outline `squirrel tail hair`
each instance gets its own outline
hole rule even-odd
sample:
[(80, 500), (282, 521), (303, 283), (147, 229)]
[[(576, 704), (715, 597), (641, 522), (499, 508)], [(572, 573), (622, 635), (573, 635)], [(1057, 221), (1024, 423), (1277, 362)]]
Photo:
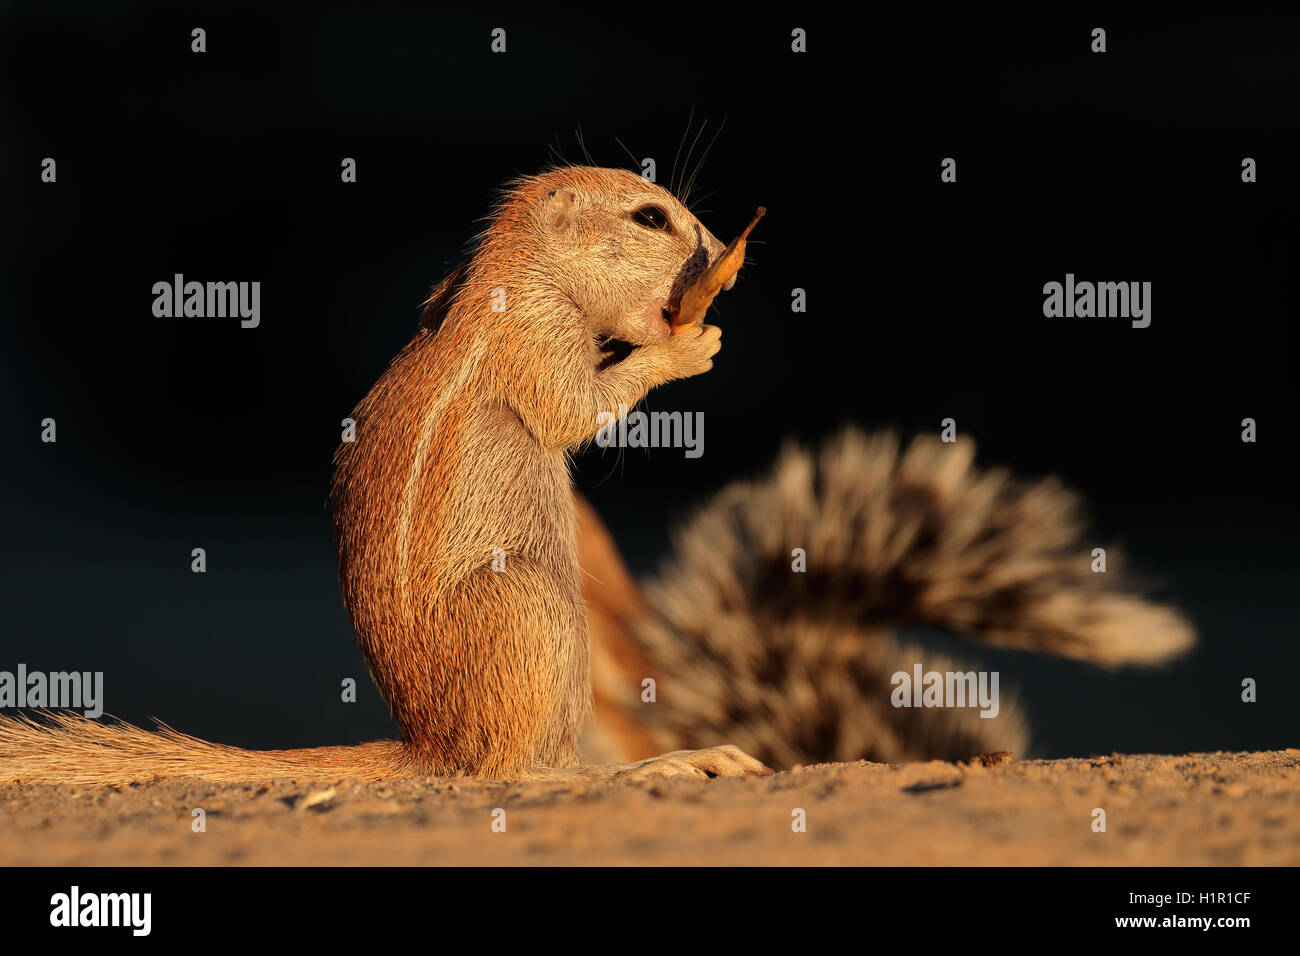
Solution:
[(48, 783), (94, 785), (119, 785), (165, 777), (199, 777), (207, 780), (240, 782), (281, 777), (301, 780), (378, 779), (406, 774), (411, 768), (405, 747), (398, 741), (384, 741), (354, 746), (332, 746), (294, 750), (252, 751), (205, 741), (179, 732), (163, 724), (153, 733), (124, 722), (90, 720), (74, 714), (45, 712), (39, 721), (24, 715), (0, 717), (0, 783)]
[[(766, 477), (727, 485), (677, 531), (673, 555), (633, 601), (616, 553), (603, 553), (584, 538), (584, 556), (597, 566), (595, 577), (615, 583), (589, 582), (597, 718), (609, 719), (622, 757), (729, 741), (772, 766), (855, 760), (963, 759), (998, 749), (1024, 753), (1029, 727), (1005, 687), (997, 717), (983, 719), (976, 707), (895, 707), (892, 674), (968, 670), (895, 639), (891, 627), (941, 629), (998, 645), (1065, 656), (1107, 667), (1159, 664), (1190, 648), (1196, 638), (1190, 623), (1175, 609), (1152, 602), (1128, 585), (1116, 549), (1106, 548), (1106, 573), (1094, 573), (1092, 543), (1084, 543), (1080, 499), (1057, 480), (1019, 481), (1004, 469), (977, 469), (973, 442), (944, 443), (933, 437), (918, 437), (903, 451), (894, 433), (866, 434), (850, 427), (816, 452), (788, 444)], [(655, 678), (655, 704), (644, 702), (646, 677)], [(596, 520), (580, 503), (580, 528)]]

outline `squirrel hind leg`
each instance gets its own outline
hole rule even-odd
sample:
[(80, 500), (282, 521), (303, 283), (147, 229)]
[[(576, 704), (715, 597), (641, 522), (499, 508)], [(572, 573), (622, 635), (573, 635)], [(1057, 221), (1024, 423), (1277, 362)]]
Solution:
[(579, 764), (577, 737), (590, 709), (586, 615), (572, 585), (560, 580), (553, 570), (528, 557), (511, 555), (501, 571), (485, 566), (472, 571), (431, 609), (427, 678), (413, 673), (409, 679), (427, 681), (419, 694), (402, 694), (409, 704), (396, 714), (403, 738), (416, 760), (434, 773), (462, 772), (489, 779), (522, 779), (527, 768), (543, 764), (565, 768)]

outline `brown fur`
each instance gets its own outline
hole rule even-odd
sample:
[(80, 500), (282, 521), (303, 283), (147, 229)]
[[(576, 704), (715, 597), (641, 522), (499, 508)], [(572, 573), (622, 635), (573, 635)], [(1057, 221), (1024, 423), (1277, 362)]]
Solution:
[[(708, 326), (670, 337), (666, 313), (723, 246), (668, 192), (629, 172), (573, 167), (519, 180), (509, 187), (468, 263), (454, 271), (427, 301), (421, 329), (354, 411), (358, 434), (337, 451), (333, 501), (342, 590), (373, 678), (400, 726), (401, 744), (257, 754), (212, 745), (170, 732), (152, 736), (134, 728), (63, 720), (47, 731), (13, 720), (0, 721), (0, 757), (8, 778), (100, 781), (179, 773), (221, 778), (294, 772), (345, 775), (461, 773), (496, 779), (552, 777), (580, 769), (577, 738), (591, 707), (586, 609), (582, 602), (568, 453), (598, 432), (598, 413), (636, 404), (653, 386), (706, 371), (719, 347), (719, 329)], [(592, 775), (730, 775), (770, 772), (732, 746), (626, 766), (581, 769)], [(646, 228), (632, 214), (651, 202), (669, 214), (670, 229)], [(601, 345), (612, 337), (635, 346), (621, 362), (607, 364)], [(497, 548), (507, 556), (504, 572), (490, 569)]]

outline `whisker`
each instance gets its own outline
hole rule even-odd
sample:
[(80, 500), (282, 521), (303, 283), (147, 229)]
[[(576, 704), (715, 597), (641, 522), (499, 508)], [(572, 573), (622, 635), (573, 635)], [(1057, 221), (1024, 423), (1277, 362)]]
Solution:
[(708, 146), (705, 150), (698, 164), (686, 184), (684, 203), (688, 202), (697, 177), (702, 170), (709, 155), (726, 125), (727, 118), (725, 114), (723, 119)]
[(638, 174), (642, 171), (640, 162), (628, 147), (616, 136), (615, 140), (618, 144), (627, 154), (632, 161), (634, 169)]
[[(706, 200), (713, 195), (717, 194), (719, 192), (718, 188), (713, 190), (711, 190), (700, 197), (696, 202), (702, 202)], [(692, 209), (692, 212), (696, 212), (697, 216), (699, 214), (696, 210)]]
[(567, 166), (571, 165), (567, 159), (563, 154), (562, 148), (560, 147), (558, 134), (553, 134), (555, 137), (555, 144), (548, 144), (548, 152), (556, 163), (561, 166)]
[[(688, 150), (685, 162), (685, 167), (689, 169), (691, 155), (692, 155), (696, 144), (708, 123), (708, 119), (706, 118), (697, 132), (689, 150)], [(686, 206), (689, 193), (684, 191), (678, 198), (681, 203)]]
[(574, 132), (581, 150), (589, 166), (597, 166), (585, 144), (580, 125)]
[(674, 159), (672, 169), (670, 176), (669, 192), (676, 195), (676, 173), (682, 148), (689, 133), (693, 121), (694, 109), (694, 104), (691, 104), (687, 126), (679, 143)]

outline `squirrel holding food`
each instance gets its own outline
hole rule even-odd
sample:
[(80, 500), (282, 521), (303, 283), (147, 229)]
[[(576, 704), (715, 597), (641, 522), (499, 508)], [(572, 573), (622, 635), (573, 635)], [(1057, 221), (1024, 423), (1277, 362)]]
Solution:
[[(400, 739), (350, 746), (250, 752), (173, 732), (55, 714), (42, 721), (0, 716), (0, 780), (107, 784), (179, 775), (225, 780), (469, 775), (494, 780), (643, 779), (764, 775), (776, 768), (830, 760), (960, 759), (992, 750), (1023, 751), (1028, 726), (1010, 701), (994, 721), (957, 709), (899, 709), (889, 706), (889, 676), (918, 658), (889, 632), (892, 624), (944, 628), (994, 643), (1063, 654), (1109, 666), (1158, 663), (1191, 645), (1192, 630), (1177, 612), (1111, 586), (1115, 576), (1089, 574), (1076, 496), (1052, 481), (1029, 483), (973, 466), (973, 445), (919, 438), (904, 452), (894, 436), (845, 431), (816, 452), (790, 446), (768, 476), (722, 488), (678, 533), (674, 557), (657, 577), (635, 585), (600, 519), (574, 492), (569, 458), (597, 435), (601, 413), (636, 405), (653, 388), (707, 371), (720, 348), (721, 331), (703, 320), (712, 300), (736, 282), (749, 236), (765, 209), (726, 247), (669, 191), (629, 171), (565, 165), (509, 183), (473, 250), (428, 296), (414, 337), (357, 406), (355, 439), (338, 447), (331, 498), (342, 594), (372, 677), (396, 720)], [(794, 548), (807, 549), (807, 570), (790, 570)], [(639, 694), (648, 677), (659, 687), (654, 704)]]

